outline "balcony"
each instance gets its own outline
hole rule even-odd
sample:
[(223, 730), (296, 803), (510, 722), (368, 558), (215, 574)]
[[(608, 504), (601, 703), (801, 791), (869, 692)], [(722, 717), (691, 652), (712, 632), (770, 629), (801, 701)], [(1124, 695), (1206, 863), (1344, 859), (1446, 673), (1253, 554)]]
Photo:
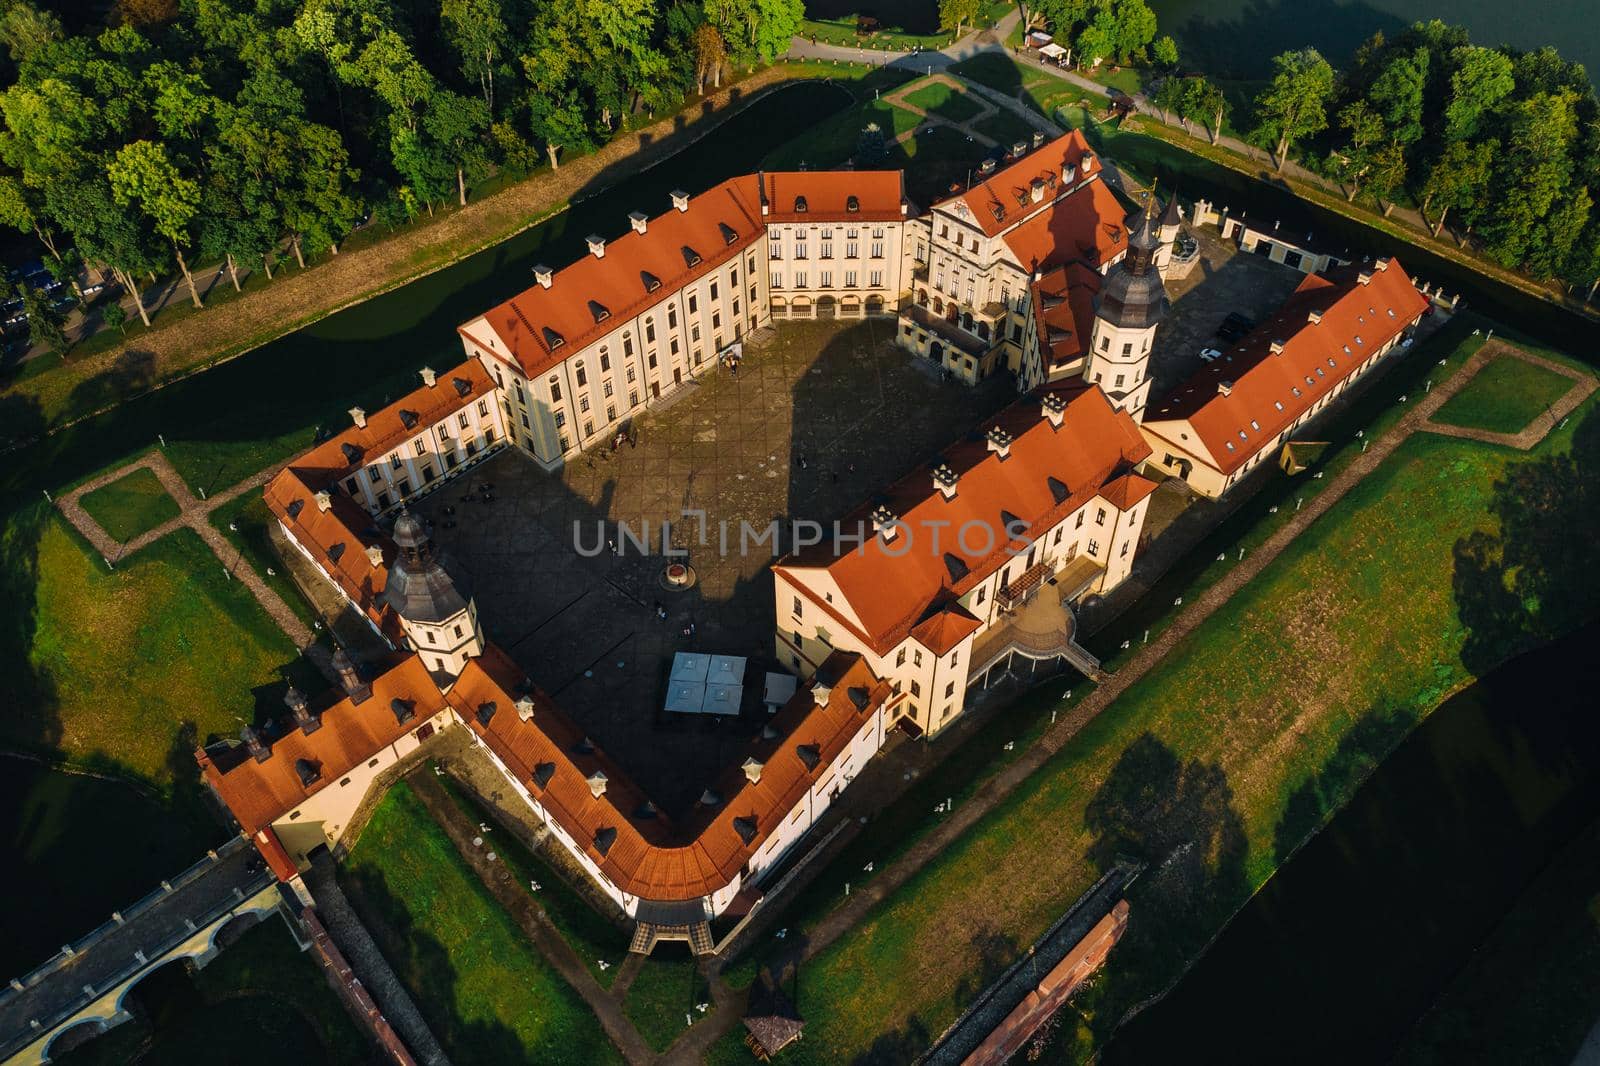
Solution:
[(955, 348), (963, 353), (982, 359), (994, 346), (994, 342), (985, 340), (965, 331), (955, 324), (914, 303), (908, 303), (902, 312), (912, 323), (934, 335), (947, 346)]
[(1092, 558), (1080, 557), (1069, 563), (1053, 580), (1049, 575), (1050, 562), (1042, 563), (1026, 572), (1001, 592), (998, 601), (1005, 613), (975, 645), (968, 684), (987, 683), (989, 672), (1019, 656), (1036, 664), (1064, 661), (1092, 679), (1101, 675), (1099, 662), (1076, 642), (1076, 622), (1070, 605), (1073, 598), (1089, 587), (1103, 570)]

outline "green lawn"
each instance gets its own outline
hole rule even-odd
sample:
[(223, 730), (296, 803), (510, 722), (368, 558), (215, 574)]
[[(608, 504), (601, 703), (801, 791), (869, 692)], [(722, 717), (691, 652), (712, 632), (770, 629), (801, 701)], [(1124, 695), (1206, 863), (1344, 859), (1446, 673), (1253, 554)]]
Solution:
[(74, 763), (129, 774), (164, 787), (193, 783), (193, 746), (213, 736), (230, 735), (262, 715), (281, 715), (286, 669), (304, 686), (314, 683), (292, 644), (243, 586), (225, 575), (222, 564), (192, 530), (180, 529), (119, 562), (112, 572), (55, 511), (36, 506), (14, 515), (0, 544), (0, 578), (8, 597), (0, 648), (14, 702), (0, 722), (0, 743), (66, 758)]
[(1518, 433), (1534, 418), (1545, 411), (1574, 386), (1572, 379), (1521, 359), (1502, 356), (1483, 367), (1471, 382), (1441, 407), (1433, 420), (1446, 424), (1506, 433)]
[(300, 951), (277, 916), (269, 916), (202, 970), (191, 973), (182, 966), (168, 966), (147, 977), (134, 989), (135, 1018), (54, 1061), (65, 1066), (117, 1066), (214, 1061), (245, 1066), (273, 1066), (287, 1061), (312, 1066), (379, 1062), (375, 1047), (347, 1013), (311, 955)]
[(841, 166), (855, 154), (862, 132), (869, 123), (876, 122), (882, 131), (885, 141), (891, 144), (899, 136), (916, 128), (921, 119), (917, 114), (880, 99), (865, 102), (827, 119), (769, 153), (761, 164), (767, 169), (795, 169), (803, 165), (811, 169), (825, 169)]
[(985, 108), (965, 91), (953, 88), (946, 82), (934, 81), (901, 96), (902, 101), (920, 108), (930, 114), (958, 123), (963, 123), (982, 112)]
[(1136, 95), (1143, 89), (1144, 74), (1141, 70), (1131, 67), (1119, 67), (1114, 69), (1107, 63), (1087, 75), (1098, 84), (1130, 96)]
[[(308, 627), (318, 620), (318, 614), (300, 591), (272, 544), (268, 529), (276, 522), (259, 489), (252, 489), (214, 509), (209, 516), (210, 523), (252, 567), (260, 578), (275, 590), (284, 601)], [(268, 576), (268, 569), (274, 570), (274, 576)]]
[(499, 826), (495, 835), (494, 848), (521, 885), (537, 882), (541, 886), (535, 897), (538, 905), (602, 987), (610, 987), (627, 955), (630, 936), (597, 911), (568, 880), (566, 876), (538, 853), (529, 850), (501, 824), (493, 813), (447, 774), (440, 779), (452, 799), (474, 821)]
[[(1169, 655), (1008, 800), (803, 971), (800, 1008), (810, 1022), (798, 1061), (846, 1061), (873, 1048), (915, 1051), (943, 1029), (984, 983), (1032, 940), (1119, 854), (1138, 854), (1154, 864), (1135, 887), (1132, 900), (1141, 933), (1119, 950), (1105, 976), (1075, 1006), (1101, 1036), (1129, 1005), (1161, 988), (1297, 842), (1284, 829), (1288, 798), (1320, 769), (1370, 709), (1388, 708), (1419, 717), (1470, 677), (1460, 658), (1466, 635), (1451, 591), (1456, 538), (1494, 524), (1486, 506), (1512, 452), (1470, 442), (1419, 434)], [(1303, 838), (1344, 797), (1328, 796), (1317, 819), (1296, 810), (1294, 827)], [(1544, 446), (1561, 447), (1567, 433)]]
[(1035, 127), (1024, 119), (1009, 111), (1001, 110), (973, 126), (974, 130), (992, 139), (1002, 148), (1008, 149), (1019, 140), (1031, 146), (1031, 137)]
[(115, 540), (124, 543), (180, 515), (180, 507), (166, 491), (155, 474), (148, 467), (142, 467), (119, 479), (83, 495), (79, 500), (86, 512)]
[(705, 1016), (695, 1008), (702, 1003), (710, 1004), (709, 989), (685, 943), (667, 943), (659, 946), (647, 960), (627, 991), (624, 1006), (625, 1013), (643, 1038), (657, 1052), (665, 1051), (690, 1025)]
[(1527, 1066), (1568, 1066), (1596, 1018), (1594, 990), (1600, 982), (1600, 825), (1599, 821), (1580, 834), (1531, 885), (1405, 1040), (1393, 1062), (1400, 1066), (1457, 1066), (1517, 1063)]
[(854, 16), (834, 19), (804, 19), (799, 36), (815, 38), (817, 42), (874, 51), (906, 51), (918, 46), (924, 49), (941, 49), (951, 42), (950, 34), (914, 34), (902, 32), (898, 27), (890, 27), (865, 35), (858, 34)]
[(622, 1061), (588, 1007), (536, 950), (460, 857), (449, 839), (405, 783), (399, 781), (384, 798), (340, 874), (355, 905), (451, 1059), (458, 1064), (523, 1062), (588, 1064)]

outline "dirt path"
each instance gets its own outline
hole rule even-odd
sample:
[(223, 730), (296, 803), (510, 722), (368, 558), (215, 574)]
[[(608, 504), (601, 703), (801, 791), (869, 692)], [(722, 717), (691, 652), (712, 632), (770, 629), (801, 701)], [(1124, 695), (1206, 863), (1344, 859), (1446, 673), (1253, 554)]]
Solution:
[[(1472, 356), (1455, 375), (1417, 400), (1399, 422), (1361, 454), (1257, 549), (1183, 609), (1172, 624), (1068, 711), (1023, 756), (990, 779), (976, 793), (900, 857), (850, 894), (849, 899), (825, 916), (791, 951), (768, 961), (777, 972), (814, 958), (862, 921), (877, 906), (955, 842), (1054, 756), (1089, 722), (1166, 657), (1170, 651), (1274, 561), (1300, 535), (1415, 433), (1441, 431), (1527, 450), (1537, 443), (1600, 384), (1595, 378), (1493, 340)], [(1576, 384), (1551, 410), (1514, 437), (1503, 434), (1455, 433), (1455, 427), (1441, 427), (1431, 421), (1435, 412), (1474, 378), (1481, 368), (1501, 355), (1514, 355), (1572, 378)], [(733, 1024), (703, 1036), (705, 1047), (722, 1036)], [(669, 1061), (688, 1063), (675, 1050)], [(710, 1019), (697, 1029), (713, 1028)]]
[(896, 143), (912, 140), (925, 124), (944, 126), (962, 132), (971, 139), (987, 147), (993, 147), (997, 142), (976, 130), (973, 124), (989, 118), (996, 113), (996, 106), (978, 94), (966, 93), (968, 97), (978, 103), (982, 110), (972, 118), (959, 122), (933, 114), (906, 99), (908, 92), (919, 91), (929, 83), (942, 83), (958, 92), (963, 92), (968, 84), (957, 78), (941, 73), (923, 81), (910, 83), (884, 97), (890, 104), (919, 116), (922, 120), (916, 127), (894, 138)]
[[(103, 474), (55, 499), (63, 515), (93, 545), (111, 567), (123, 558), (181, 527), (194, 530), (216, 555), (230, 578), (241, 581), (304, 656), (332, 682), (338, 682), (328, 649), (317, 642), (316, 635), (244, 559), (242, 553), (208, 522), (212, 510), (262, 485), (286, 464), (275, 464), (213, 496), (197, 500), (163, 453), (155, 450), (136, 461)], [(152, 472), (179, 507), (180, 515), (122, 544), (113, 538), (82, 508), (81, 496), (143, 468)]]
[(489, 860), (489, 846), (473, 843), (480, 838), (478, 826), (461, 811), (425, 765), (407, 774), (405, 780), (446, 833), (467, 864), (542, 955), (595, 1012), (607, 1034), (629, 1062), (637, 1066), (654, 1062), (656, 1057), (623, 1012), (621, 993), (602, 989), (566, 941), (561, 937), (532, 897), (511, 874), (504, 862)]
[[(1426, 419), (1421, 427), (1431, 433), (1462, 438), (1524, 450), (1530, 449), (1556, 427), (1600, 386), (1600, 381), (1573, 368), (1492, 339), (1473, 357), (1477, 364), (1471, 373), (1499, 357), (1513, 357), (1570, 379), (1575, 384), (1548, 408), (1534, 417), (1521, 431), (1512, 434), (1452, 425)], [(1451, 394), (1461, 389), (1458, 385)]]

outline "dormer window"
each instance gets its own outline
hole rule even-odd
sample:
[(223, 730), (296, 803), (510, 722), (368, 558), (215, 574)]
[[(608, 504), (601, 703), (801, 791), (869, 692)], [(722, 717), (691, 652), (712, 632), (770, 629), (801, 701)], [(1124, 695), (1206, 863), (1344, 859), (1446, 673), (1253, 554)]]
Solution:
[(849, 195), (846, 201), (846, 210), (850, 213), (855, 213), (859, 212), (860, 206), (858, 197), (854, 195)]
[(546, 325), (542, 331), (544, 341), (548, 349), (553, 351), (564, 345), (565, 341), (564, 337), (556, 331)]
[(596, 323), (601, 323), (608, 319), (611, 314), (608, 308), (594, 300), (588, 300), (588, 308)]
[(726, 245), (731, 245), (737, 241), (738, 235), (736, 231), (724, 222), (719, 222), (718, 227)]
[(419, 422), (419, 417), (415, 412), (404, 409), (399, 410), (399, 416), (405, 428), (409, 429), (414, 427)]
[(692, 247), (685, 245), (681, 250), (686, 264), (690, 267), (694, 267), (698, 265), (702, 262), (702, 257)]
[(647, 293), (652, 293), (658, 290), (661, 286), (661, 282), (659, 278), (647, 271), (641, 271), (640, 275), (645, 289)]
[(796, 196), (794, 203), (794, 209), (795, 213), (804, 213), (808, 211), (808, 205), (805, 196)]

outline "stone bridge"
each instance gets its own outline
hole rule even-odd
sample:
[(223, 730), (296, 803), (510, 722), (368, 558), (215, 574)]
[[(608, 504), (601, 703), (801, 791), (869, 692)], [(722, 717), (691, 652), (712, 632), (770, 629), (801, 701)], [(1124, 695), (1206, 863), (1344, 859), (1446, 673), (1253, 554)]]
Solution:
[(0, 1060), (8, 1064), (47, 1063), (52, 1055), (131, 1018), (125, 998), (145, 976), (166, 964), (187, 959), (196, 967), (205, 966), (221, 949), (219, 934), (255, 923), (278, 906), (282, 897), (273, 876), (248, 841), (238, 836), (125, 911), (115, 912), (110, 920), (25, 977), (13, 980), (0, 997)]

